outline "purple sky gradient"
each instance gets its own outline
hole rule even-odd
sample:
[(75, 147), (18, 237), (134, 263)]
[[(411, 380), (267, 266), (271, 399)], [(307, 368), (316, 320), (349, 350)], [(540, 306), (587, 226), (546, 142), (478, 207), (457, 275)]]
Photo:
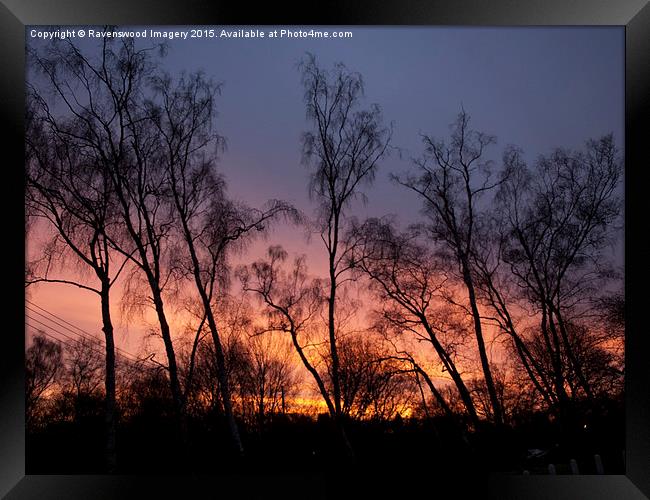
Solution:
[[(422, 150), (419, 133), (447, 137), (448, 127), (462, 107), (472, 116), (472, 127), (497, 136), (497, 144), (487, 152), (497, 162), (505, 145), (514, 144), (522, 148), (529, 162), (557, 146), (578, 148), (588, 139), (612, 132), (622, 149), (624, 128), (624, 29), (620, 27), (488, 28), (366, 28), (350, 27), (352, 39), (211, 39), (175, 40), (169, 43), (169, 52), (162, 65), (169, 73), (200, 70), (224, 84), (217, 102), (217, 130), (227, 139), (227, 149), (219, 159), (219, 169), (226, 175), (230, 196), (258, 207), (270, 197), (288, 200), (310, 215), (314, 212), (307, 193), (308, 170), (301, 164), (300, 134), (307, 128), (300, 76), (295, 65), (307, 51), (314, 53), (323, 67), (340, 61), (364, 76), (367, 102), (381, 105), (386, 121), (394, 123), (393, 145), (401, 149), (382, 162), (374, 186), (366, 191), (369, 203), (353, 208), (358, 217), (396, 214), (402, 223), (417, 221), (420, 203), (388, 179), (389, 173), (408, 170), (411, 157), (419, 156)], [(56, 285), (41, 285), (32, 291), (30, 300), (91, 331), (100, 331), (99, 301), (94, 295)], [(324, 254), (318, 237), (307, 243), (300, 228), (280, 226), (266, 241), (255, 244), (241, 260), (247, 263), (260, 256), (268, 244), (282, 243), (290, 253), (307, 253), (313, 273), (325, 270)], [(118, 345), (137, 351), (137, 346), (118, 334)], [(82, 47), (92, 47), (92, 43), (84, 39)]]

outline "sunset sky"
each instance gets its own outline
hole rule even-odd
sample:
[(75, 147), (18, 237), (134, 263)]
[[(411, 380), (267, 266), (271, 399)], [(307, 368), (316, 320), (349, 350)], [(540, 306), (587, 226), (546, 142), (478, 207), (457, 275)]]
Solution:
[[(393, 153), (381, 164), (374, 187), (366, 190), (368, 205), (356, 205), (352, 211), (358, 218), (395, 214), (403, 224), (417, 221), (420, 202), (388, 180), (389, 173), (408, 170), (411, 158), (421, 155), (420, 133), (444, 137), (462, 105), (471, 116), (473, 127), (497, 136), (497, 145), (491, 148), (488, 155), (498, 161), (504, 146), (512, 143), (522, 148), (529, 162), (557, 146), (577, 148), (587, 139), (613, 132), (617, 143), (622, 149), (624, 128), (624, 29), (619, 27), (558, 28), (351, 28), (352, 39), (220, 39), (172, 40), (162, 66), (172, 74), (201, 70), (224, 85), (217, 101), (217, 130), (227, 139), (227, 148), (218, 163), (228, 182), (230, 196), (257, 207), (272, 198), (287, 200), (311, 216), (314, 208), (307, 191), (308, 170), (301, 164), (300, 134), (308, 128), (297, 64), (306, 51), (314, 53), (323, 68), (340, 61), (363, 75), (367, 102), (381, 105), (386, 122), (394, 123)], [(61, 284), (41, 284), (29, 290), (27, 299), (90, 332), (100, 334), (101, 322), (98, 296)], [(282, 244), (292, 255), (306, 252), (312, 273), (321, 274), (326, 268), (325, 253), (317, 237), (308, 242), (303, 229), (281, 224), (266, 240), (257, 243), (239, 259), (245, 264), (261, 256), (268, 244)], [(116, 344), (133, 353), (140, 353), (143, 327), (140, 322), (117, 321)], [(28, 240), (28, 259), (39, 246)], [(79, 46), (89, 48), (95, 43), (84, 40)], [(616, 252), (622, 265), (622, 251)]]

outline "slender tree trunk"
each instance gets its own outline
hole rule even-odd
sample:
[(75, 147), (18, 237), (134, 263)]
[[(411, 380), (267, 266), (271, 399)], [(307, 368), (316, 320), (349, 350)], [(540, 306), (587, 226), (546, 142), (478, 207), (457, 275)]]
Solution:
[(425, 381), (429, 389), (434, 397), (445, 413), (448, 417), (453, 418), (454, 414), (442, 395), (436, 388), (431, 379), (425, 371), (418, 365), (413, 361), (416, 371), (416, 380), (422, 396), (426, 415), (428, 416), (428, 410), (426, 406), (426, 402), (419, 379), (419, 375), (421, 375)]
[(551, 356), (554, 374), (555, 389), (557, 396), (560, 419), (559, 419), (563, 435), (571, 427), (570, 422), (570, 417), (569, 400), (568, 395), (564, 386), (564, 377), (562, 371), (559, 342), (557, 335), (553, 335), (555, 350), (551, 346), (548, 331), (549, 328), (546, 304), (542, 304), (542, 317), (541, 328), (547, 343), (547, 347)]
[(428, 334), (433, 346), (442, 362), (452, 378), (470, 418), (472, 424), (476, 429), (480, 424), (476, 409), (470, 394), (460, 374), (456, 369), (455, 364), (437, 338), (434, 333), (425, 316), (421, 316), (420, 320)]
[(517, 332), (513, 321), (507, 306), (503, 298), (497, 289), (489, 273), (485, 273), (489, 290), (489, 297), (490, 303), (497, 313), (505, 323), (505, 330), (512, 338), (521, 362), (527, 374), (535, 387), (540, 393), (550, 407), (554, 405), (554, 400), (552, 388), (539, 364), (534, 358), (525, 343)]
[(592, 398), (592, 393), (590, 385), (587, 380), (582, 369), (582, 367), (576, 357), (568, 337), (568, 334), (565, 323), (558, 307), (553, 306), (551, 310), (555, 317), (556, 317), (565, 350), (580, 384), (588, 398)]
[(103, 329), (105, 340), (105, 410), (106, 444), (105, 458), (108, 473), (114, 473), (117, 467), (116, 448), (116, 395), (114, 331), (110, 311), (109, 294), (110, 284), (107, 279), (102, 279), (101, 292), (101, 306)]
[(574, 413), (569, 396), (564, 385), (566, 380), (562, 371), (561, 346), (556, 327), (554, 322), (552, 313), (548, 310), (548, 329), (550, 330), (552, 339), (556, 349), (554, 359), (556, 374), (556, 382), (558, 393), (558, 397), (560, 432), (564, 444), (571, 450), (575, 439), (575, 424)]
[[(430, 414), (428, 410), (428, 406), (426, 402), (426, 398), (421, 384), (418, 370), (415, 370), (415, 375), (416, 383), (418, 387), (422, 402), (423, 411), (424, 411), (426, 419), (430, 419)], [(438, 437), (437, 428), (436, 430), (434, 425), (435, 434), (436, 432), (436, 437)]]
[(333, 234), (332, 243), (329, 249), (329, 264), (330, 292), (328, 300), (328, 327), (330, 350), (332, 365), (331, 375), (335, 410), (334, 420), (342, 440), (343, 445), (349, 458), (354, 458), (355, 454), (346, 432), (341, 409), (340, 364), (336, 342), (335, 314), (337, 286), (336, 267), (336, 258), (338, 246), (339, 228), (339, 213), (335, 211), (332, 230)]
[(332, 371), (331, 375), (332, 381), (335, 410), (334, 419), (348, 457), (353, 458), (355, 454), (346, 432), (341, 409), (341, 394), (339, 373), (340, 365), (336, 343), (335, 326), (334, 320), (335, 316), (336, 285), (335, 278), (335, 271), (333, 267), (334, 254), (330, 255), (330, 277), (331, 281), (328, 314), (330, 351), (332, 360)]
[[(238, 455), (243, 455), (244, 449), (234, 415), (229, 384), (226, 371), (225, 358), (216, 323), (211, 308), (206, 305), (206, 313), (208, 321), (208, 325), (210, 329), (215, 347), (220, 392), (223, 405), (231, 436)], [(204, 296), (204, 305), (208, 297)], [(201, 295), (205, 295), (204, 289)]]
[(458, 390), (462, 401), (468, 412), (472, 424), (475, 428), (479, 427), (480, 423), (473, 400), (472, 401), (471, 395), (460, 375), (457, 371), (454, 366), (450, 373), (451, 376)]
[[(559, 406), (561, 434), (566, 445), (571, 449), (575, 443), (576, 417), (574, 409), (570, 399), (564, 386), (564, 382), (568, 382), (562, 371), (561, 346), (561, 342), (558, 336), (557, 328), (553, 319), (553, 314), (549, 310), (548, 319), (548, 323), (556, 349), (556, 361), (558, 373), (558, 384), (560, 392)], [(573, 396), (575, 393), (575, 388), (569, 383)]]
[(332, 380), (334, 403), (337, 417), (341, 414), (341, 394), (339, 373), (340, 365), (336, 343), (335, 318), (336, 296), (337, 290), (335, 262), (336, 254), (336, 247), (330, 252), (329, 259), (330, 293), (328, 300), (328, 327), (330, 350), (332, 365), (331, 376)]
[(260, 386), (259, 396), (260, 398), (258, 412), (258, 417), (259, 433), (262, 434), (264, 422), (265, 405), (264, 402), (265, 393), (263, 383)]
[(177, 208), (181, 217), (181, 221), (183, 226), (184, 236), (191, 258), (195, 283), (201, 299), (205, 315), (215, 348), (219, 385), (220, 392), (226, 417), (233, 443), (239, 456), (244, 454), (244, 448), (234, 415), (231, 398), (231, 393), (226, 372), (225, 359), (222, 345), (212, 307), (201, 276), (201, 269), (193, 238), (185, 214), (185, 212), (180, 204), (178, 194), (174, 188), (174, 197)]
[[(146, 246), (143, 242), (131, 219), (129, 204), (130, 197), (124, 191), (122, 179), (111, 177), (122, 208), (122, 217), (129, 233), (137, 249), (141, 262), (139, 262), (125, 252), (145, 274), (151, 291), (155, 309), (159, 323), (168, 362), (168, 369), (173, 403), (182, 447), (187, 450), (187, 430), (184, 412), (184, 399), (179, 381), (177, 364), (169, 325), (165, 313), (160, 284), (148, 259)], [(152, 236), (151, 223), (145, 211), (145, 217), (148, 234)], [(111, 166), (108, 171), (116, 173), (120, 171), (121, 165), (117, 163)], [(159, 265), (159, 254), (153, 259), (156, 270)]]
[(150, 280), (150, 284), (152, 291), (153, 299), (159, 323), (168, 361), (168, 368), (170, 380), (170, 385), (174, 407), (175, 416), (178, 422), (181, 444), (184, 448), (188, 445), (187, 424), (184, 413), (183, 394), (180, 385), (178, 374), (178, 370), (175, 353), (171, 336), (171, 331), (165, 314), (161, 291), (156, 282)]
[[(431, 379), (423, 369), (413, 361), (412, 362), (416, 368), (416, 375), (419, 373), (424, 379), (427, 385), (434, 396), (443, 409), (445, 413), (450, 419), (453, 424), (458, 430), (459, 434), (464, 445), (472, 452), (472, 447), (466, 433), (466, 429), (453, 417), (456, 417), (442, 395), (435, 387)], [(421, 392), (426, 413), (428, 418), (428, 411), (426, 411), (426, 404), (420, 383), (418, 377), (417, 382)], [(472, 421), (475, 428), (478, 424), (478, 418), (474, 412), (470, 417), (474, 419)], [(438, 441), (440, 441), (439, 431), (434, 423), (433, 427)]]
[(326, 404), (330, 416), (333, 420), (339, 434), (346, 453), (349, 458), (354, 458), (354, 451), (348, 438), (344, 427), (341, 421), (337, 416), (336, 409), (327, 391), (322, 379), (317, 371), (309, 361), (298, 341), (295, 326), (290, 318), (287, 318), (291, 325), (291, 333), (292, 342), (303, 364), (313, 377)]
[(291, 330), (290, 335), (291, 333), (292, 342), (303, 364), (313, 377), (324, 400), (331, 416), (334, 417), (335, 413), (335, 408), (328, 394), (322, 379), (316, 370), (307, 358), (297, 339), (297, 335), (292, 324)]
[(477, 303), (473, 281), (470, 273), (469, 264), (463, 255), (461, 261), (464, 282), (468, 292), (468, 297), (473, 318), (475, 332), (482, 368), (487, 389), (494, 415), (495, 422), (499, 425), (503, 424), (503, 414), (496, 390), (490, 367), (484, 340), (481, 321)]
[(522, 364), (529, 378), (535, 387), (542, 396), (549, 406), (553, 406), (554, 402), (554, 397), (552, 389), (541, 368), (532, 355), (525, 343), (517, 333), (509, 313), (502, 302), (503, 312), (506, 322), (505, 329), (512, 339)]
[[(545, 381), (540, 382), (530, 366), (529, 357), (532, 363), (533, 362), (532, 357), (522, 340), (513, 332), (513, 339), (518, 353), (523, 366), (534, 386), (542, 396), (549, 406), (553, 405), (552, 393), (547, 391), (548, 387)], [(536, 370), (542, 379), (539, 370), (536, 366)]]

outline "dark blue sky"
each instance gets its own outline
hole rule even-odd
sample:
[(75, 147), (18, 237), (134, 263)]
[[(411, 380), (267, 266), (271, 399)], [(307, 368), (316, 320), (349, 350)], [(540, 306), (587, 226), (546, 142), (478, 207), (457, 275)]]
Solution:
[[(414, 216), (417, 205), (402, 199), (403, 192), (387, 181), (388, 173), (408, 169), (410, 157), (421, 154), (420, 132), (444, 137), (462, 105), (471, 116), (474, 128), (496, 135), (499, 143), (487, 153), (497, 161), (505, 144), (515, 144), (523, 149), (529, 161), (557, 146), (579, 148), (586, 139), (612, 132), (622, 148), (624, 120), (624, 29), (619, 27), (419, 28), (346, 28), (354, 33), (351, 39), (204, 39), (172, 40), (162, 66), (171, 73), (200, 70), (224, 84), (218, 103), (217, 129), (227, 138), (228, 148), (220, 162), (220, 169), (227, 175), (232, 195), (254, 204), (269, 198), (285, 198), (308, 210), (306, 169), (300, 165), (300, 134), (307, 127), (299, 74), (295, 65), (307, 51), (314, 53), (323, 67), (340, 61), (365, 77), (367, 103), (377, 103), (383, 108), (385, 119), (394, 123), (393, 145), (403, 149), (402, 157), (395, 155), (383, 162), (375, 186), (368, 191), (369, 202), (364, 212), (380, 215), (388, 212)], [(89, 49), (97, 44), (85, 38), (80, 44)], [(185, 30), (192, 28), (175, 26), (148, 29)], [(261, 27), (267, 32), (275, 28)]]
[(395, 122), (394, 144), (407, 151), (401, 160), (397, 155), (384, 161), (375, 186), (369, 193), (369, 213), (403, 212), (406, 207), (400, 190), (386, 181), (389, 172), (408, 169), (408, 158), (421, 152), (420, 132), (445, 135), (462, 104), (471, 115), (474, 127), (498, 136), (498, 145), (491, 150), (496, 160), (505, 144), (518, 144), (530, 159), (556, 146), (579, 147), (585, 139), (612, 132), (622, 146), (624, 119), (624, 30), (617, 28), (351, 28), (354, 38), (321, 40), (253, 39), (172, 40), (165, 65), (169, 71), (201, 69), (224, 84), (219, 103), (218, 127), (229, 143), (220, 165), (229, 180), (232, 194), (252, 203), (272, 197), (288, 198), (302, 206), (306, 201), (306, 170), (300, 166), (300, 135), (306, 125), (299, 75), (294, 65), (309, 50), (326, 67), (339, 60), (365, 77), (367, 101), (382, 105), (386, 120)]
[(397, 213), (404, 220), (416, 217), (419, 204), (387, 179), (389, 173), (407, 170), (410, 157), (421, 154), (420, 132), (445, 136), (461, 105), (470, 113), (474, 127), (497, 136), (498, 142), (490, 154), (497, 160), (505, 144), (517, 144), (530, 160), (556, 146), (579, 147), (586, 139), (613, 132), (621, 148), (624, 128), (624, 30), (616, 27), (556, 28), (352, 28), (353, 39), (244, 39), (172, 40), (165, 65), (170, 72), (201, 69), (224, 84), (219, 103), (218, 129), (227, 138), (228, 148), (219, 165), (228, 178), (231, 194), (255, 205), (269, 198), (284, 198), (309, 211), (306, 186), (307, 172), (300, 164), (300, 133), (307, 127), (297, 62), (307, 51), (313, 52), (324, 67), (340, 60), (365, 78), (367, 102), (381, 104), (386, 120), (395, 122), (393, 144), (405, 150), (401, 159), (395, 155), (383, 162), (374, 187), (367, 191), (369, 202), (360, 212), (375, 215)]

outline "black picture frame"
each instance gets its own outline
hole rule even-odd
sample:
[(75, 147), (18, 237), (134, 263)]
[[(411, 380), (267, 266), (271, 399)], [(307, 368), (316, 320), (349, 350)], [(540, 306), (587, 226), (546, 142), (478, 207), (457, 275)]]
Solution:
[[(20, 209), (23, 205), (23, 134), (25, 25), (93, 24), (276, 25), (462, 25), (475, 26), (606, 25), (625, 26), (626, 95), (625, 106), (626, 199), (625, 256), (626, 278), (626, 475), (524, 476), (495, 475), (483, 478), (464, 477), (461, 470), (457, 478), (400, 478), (400, 490), (405, 497), (414, 488), (424, 487), (430, 497), (443, 498), (437, 485), (443, 482), (454, 499), (469, 491), (478, 491), (491, 498), (642, 499), (650, 496), (650, 373), (646, 359), (650, 351), (643, 310), (649, 253), (638, 240), (647, 228), (645, 171), (648, 167), (647, 140), (643, 124), (650, 122), (650, 6), (647, 0), (538, 0), (523, 2), (508, 0), (387, 1), (346, 3), (342, 0), (317, 5), (312, 13), (306, 7), (292, 7), (281, 13), (278, 5), (270, 2), (254, 9), (246, 3), (207, 2), (199, 0), (121, 0), (109, 2), (98, 0), (2, 0), (0, 7), (0, 56), (3, 63), (0, 80), (1, 109), (5, 132), (3, 136), (3, 219), (6, 240), (3, 249), (9, 260), (5, 266), (5, 326), (0, 351), (0, 495), (10, 499), (33, 498), (105, 498), (126, 497), (157, 498), (247, 498), (277, 496), (267, 489), (270, 478), (248, 478), (244, 475), (215, 478), (116, 476), (25, 476), (24, 365), (24, 222)], [(322, 477), (296, 477), (271, 478), (282, 486), (279, 497), (322, 498), (345, 496), (340, 489), (331, 489)], [(363, 489), (363, 477), (356, 484)]]

